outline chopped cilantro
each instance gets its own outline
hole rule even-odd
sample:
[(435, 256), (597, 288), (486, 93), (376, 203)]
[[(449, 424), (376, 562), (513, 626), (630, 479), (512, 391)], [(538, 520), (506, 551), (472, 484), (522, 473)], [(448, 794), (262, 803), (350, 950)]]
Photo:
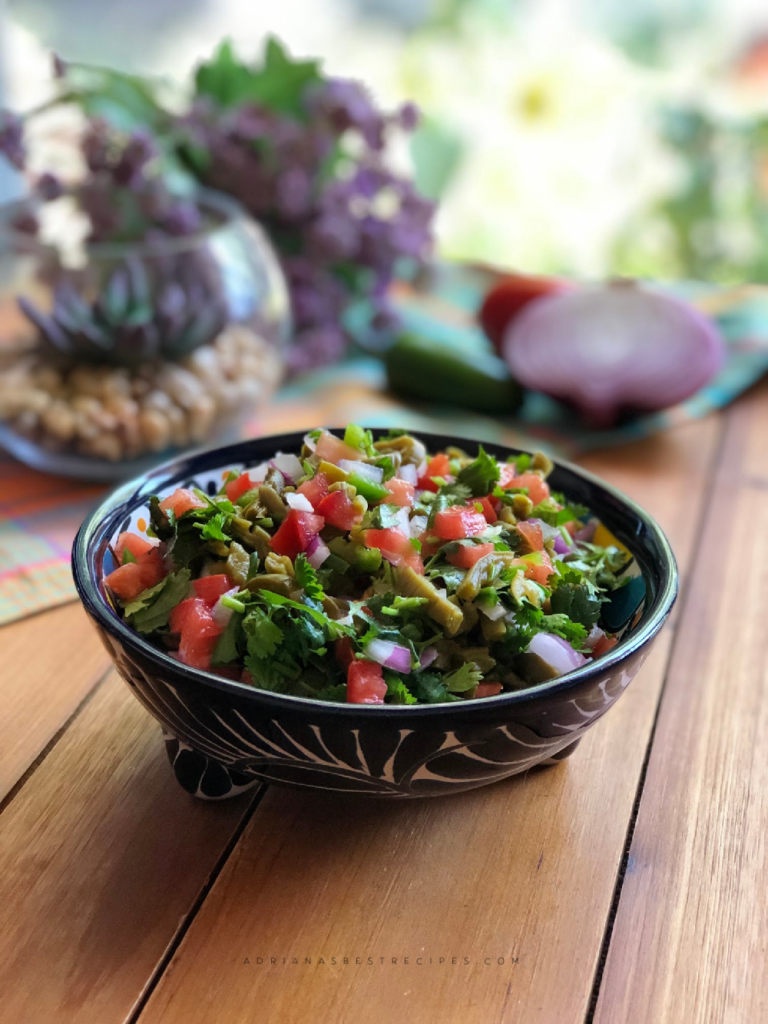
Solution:
[(497, 461), (485, 452), (481, 445), (477, 458), (462, 469), (457, 475), (456, 482), (469, 488), (470, 496), (481, 497), (486, 495), (493, 490), (500, 477), (500, 471)]

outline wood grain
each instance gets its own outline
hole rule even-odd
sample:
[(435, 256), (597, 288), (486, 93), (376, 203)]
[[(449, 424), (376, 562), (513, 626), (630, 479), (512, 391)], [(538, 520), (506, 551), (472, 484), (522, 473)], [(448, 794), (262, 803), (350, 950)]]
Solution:
[(109, 667), (110, 659), (81, 606), (77, 603), (64, 606), (0, 627), (0, 791), (0, 801), (19, 779)]
[[(413, 1022), (576, 1022), (584, 1020), (630, 816), (673, 633), (665, 632), (641, 674), (609, 716), (587, 736), (571, 762), (473, 793), (403, 805), (269, 790), (140, 1017), (140, 1024), (188, 1024), (217, 1019), (233, 1024), (262, 1020), (312, 1024), (406, 1020)], [(618, 482), (657, 514), (669, 532), (684, 569), (691, 553), (691, 522), (707, 490), (719, 423), (711, 419), (589, 464)]]
[(116, 674), (112, 672), (37, 770), (2, 813), (0, 831), (0, 1024), (70, 1024), (109, 1024), (126, 1020), (249, 805), (243, 798), (218, 805), (193, 800), (178, 787), (167, 765), (159, 730)]
[(697, 542), (698, 557), (672, 658), (595, 1018), (600, 1024), (729, 1022), (749, 1024), (768, 1020), (768, 963), (765, 952), (768, 929), (767, 853), (768, 815), (768, 651), (766, 617), (768, 602), (768, 391), (764, 386), (732, 409), (706, 527)]

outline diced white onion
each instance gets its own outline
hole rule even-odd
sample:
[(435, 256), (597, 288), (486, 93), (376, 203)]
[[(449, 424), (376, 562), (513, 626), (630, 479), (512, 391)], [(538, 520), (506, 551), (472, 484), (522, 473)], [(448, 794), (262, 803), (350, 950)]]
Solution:
[(496, 621), (502, 618), (506, 615), (506, 609), (500, 600), (495, 605), (491, 606), (481, 603), (477, 605), (479, 611), (491, 621)]
[(330, 549), (323, 541), (318, 539), (318, 543), (313, 547), (312, 552), (307, 554), (307, 559), (314, 569), (319, 569), (331, 554)]
[(283, 494), (284, 499), (287, 505), (292, 509), (299, 511), (303, 511), (312, 513), (314, 511), (313, 507), (305, 495), (292, 492), (288, 492)]
[[(212, 609), (211, 613), (214, 620), (220, 627), (225, 628), (229, 622), (233, 613), (233, 609), (227, 606), (222, 603), (222, 597), (219, 597)], [(225, 595), (232, 596), (237, 594), (240, 588), (234, 587), (227, 591)]]
[(340, 459), (337, 464), (339, 468), (348, 473), (352, 472), (375, 483), (381, 483), (383, 479), (383, 469), (381, 467), (358, 461), (344, 459)]
[(397, 476), (404, 481), (412, 484), (415, 486), (417, 484), (418, 476), (417, 467), (411, 463), (406, 464), (402, 464), (397, 471)]
[(305, 474), (301, 462), (295, 454), (279, 453), (272, 459), (270, 464), (284, 475), (289, 483), (293, 484), (297, 481)]

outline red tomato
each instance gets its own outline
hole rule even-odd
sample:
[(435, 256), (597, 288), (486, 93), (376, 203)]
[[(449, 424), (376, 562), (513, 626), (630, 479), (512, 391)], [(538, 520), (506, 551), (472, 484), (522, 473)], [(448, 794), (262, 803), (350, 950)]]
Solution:
[(499, 485), (502, 489), (517, 486), (514, 482), (516, 475), (516, 468), (514, 463), (505, 463), (499, 465), (500, 473)]
[(514, 274), (503, 277), (486, 294), (478, 314), (478, 318), (485, 333), (492, 342), (497, 351), (502, 354), (502, 341), (506, 328), (513, 319), (528, 303), (552, 293), (564, 290), (565, 286), (562, 282), (548, 278)]
[(240, 677), (240, 681), (246, 684), (251, 686), (255, 685), (253, 677), (249, 670), (243, 667)]
[(116, 569), (105, 577), (105, 582), (118, 597), (126, 603), (136, 599), (143, 591), (155, 586), (162, 580), (166, 573), (162, 557), (157, 547), (153, 547), (147, 552), (139, 556), (136, 562), (123, 565)]
[(371, 548), (378, 548), (389, 562), (394, 565), (407, 565), (422, 575), (424, 571), (423, 563), (419, 554), (403, 531), (396, 529), (367, 529), (365, 533), (365, 546)]
[(498, 682), (482, 682), (478, 684), (475, 694), (475, 698), (480, 698), (494, 696), (498, 695), (502, 690), (502, 684)]
[(228, 482), (225, 486), (225, 492), (228, 499), (234, 503), (241, 497), (255, 486), (248, 473), (244, 472), (235, 479)]
[(444, 540), (454, 540), (467, 538), (484, 532), (488, 525), (484, 514), (479, 512), (472, 506), (452, 506), (436, 513), (432, 533)]
[(210, 609), (202, 598), (195, 598), (184, 614), (179, 647), (179, 658), (184, 664), (197, 668), (206, 669), (210, 667), (211, 657), (216, 646), (217, 641), (223, 630), (214, 620)]
[(391, 497), (381, 501), (403, 507), (408, 507), (413, 506), (415, 485), (399, 478), (392, 478), (383, 485), (390, 491)]
[(360, 521), (362, 517), (356, 510), (351, 500), (344, 490), (330, 492), (318, 505), (316, 510), (318, 514), (323, 517), (328, 524), (342, 530), (349, 530)]
[(172, 633), (181, 633), (186, 622), (187, 616), (191, 609), (195, 606), (195, 602), (202, 599), (194, 597), (190, 597), (183, 600), (171, 610), (169, 618), (169, 627)]
[(609, 637), (604, 635), (598, 639), (592, 649), (592, 654), (594, 658), (600, 657), (608, 652), (616, 645), (618, 641), (616, 637)]
[(542, 551), (544, 546), (541, 524), (523, 521), (517, 523), (516, 529), (523, 539), (525, 543), (524, 553), (531, 551)]
[(216, 574), (205, 577), (198, 578), (193, 581), (193, 585), (196, 595), (204, 600), (208, 607), (213, 607), (221, 596), (228, 591), (231, 590), (233, 585), (226, 574)]
[(301, 552), (306, 551), (312, 538), (318, 534), (325, 524), (324, 517), (307, 512), (291, 509), (271, 540), (271, 547), (278, 555), (286, 555), (293, 560)]
[(543, 550), (541, 553), (541, 562), (538, 564), (521, 560), (516, 560), (516, 564), (523, 568), (525, 578), (529, 579), (543, 586), (547, 586), (549, 576), (555, 571), (548, 554)]
[(387, 689), (387, 685), (383, 678), (383, 667), (375, 662), (356, 659), (349, 665), (347, 679), (347, 701), (351, 703), (370, 704), (383, 704)]
[(192, 509), (205, 507), (205, 502), (196, 495), (190, 489), (179, 488), (159, 503), (160, 509), (164, 511), (173, 511), (176, 517), (180, 517), (183, 513)]
[(337, 661), (345, 668), (347, 668), (356, 661), (353, 649), (351, 638), (345, 636), (336, 640), (334, 646), (334, 651)]
[(119, 535), (114, 548), (118, 561), (122, 564), (124, 554), (127, 549), (137, 559), (144, 555), (148, 554), (153, 548), (158, 546), (159, 541), (147, 538), (131, 532), (124, 532)]
[(303, 483), (297, 488), (297, 492), (305, 496), (315, 510), (317, 509), (320, 503), (328, 494), (329, 481), (326, 475), (319, 471), (313, 478)]
[(315, 453), (320, 459), (334, 464), (343, 459), (348, 460), (362, 460), (364, 456), (361, 451), (348, 445), (342, 440), (324, 431), (318, 439), (316, 446)]
[(536, 473), (529, 472), (516, 477), (513, 486), (517, 488), (527, 488), (529, 496), (534, 505), (538, 504), (550, 496), (550, 489), (547, 483)]
[(437, 453), (428, 463), (425, 472), (418, 480), (417, 486), (421, 489), (437, 492), (439, 486), (433, 482), (432, 477), (441, 477), (447, 479), (453, 479), (450, 475), (450, 460), (446, 453)]
[(462, 546), (454, 553), (447, 556), (447, 561), (457, 567), (468, 569), (475, 565), (478, 560), (494, 550), (494, 546), (491, 542), (468, 546)]
[(482, 507), (482, 512), (488, 524), (492, 524), (496, 522), (497, 518), (496, 510), (489, 495), (481, 498), (474, 499), (476, 504), (480, 504)]

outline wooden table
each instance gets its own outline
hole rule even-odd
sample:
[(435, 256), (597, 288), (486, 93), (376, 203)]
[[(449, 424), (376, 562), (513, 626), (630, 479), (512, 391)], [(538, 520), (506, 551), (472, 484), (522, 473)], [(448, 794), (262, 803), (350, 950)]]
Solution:
[(755, 390), (726, 413), (629, 447), (588, 457), (583, 463), (626, 491), (658, 517), (677, 552), (683, 579), (681, 598), (651, 657), (614, 710), (590, 732), (570, 761), (470, 793), (397, 805), (269, 788), (220, 805), (196, 802), (177, 786), (167, 765), (158, 729), (115, 674), (79, 606), (70, 604), (0, 629), (0, 1021), (4, 1024), (177, 1024), (291, 1024), (448, 1024), (505, 1022), (675, 1024), (768, 1022), (768, 656), (768, 388)]

